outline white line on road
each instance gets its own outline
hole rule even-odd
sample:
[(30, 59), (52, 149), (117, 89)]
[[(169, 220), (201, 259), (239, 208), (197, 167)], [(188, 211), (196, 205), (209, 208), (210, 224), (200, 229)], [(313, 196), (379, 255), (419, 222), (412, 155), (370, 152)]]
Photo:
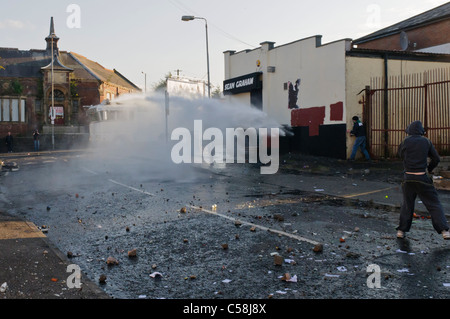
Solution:
[(83, 169), (92, 174), (97, 175), (99, 174), (93, 171), (83, 167)]
[(200, 210), (207, 213), (234, 221), (238, 221), (243, 224), (258, 228), (262, 230), (271, 232), (279, 234), (301, 241), (308, 242), (315, 245), (319, 244), (319, 242), (314, 241), (307, 238), (306, 238), (289, 233), (282, 231), (270, 228), (252, 223), (236, 219), (232, 217), (222, 214), (206, 209), (196, 206), (189, 205), (191, 206), (188, 206), (194, 209)]
[[(270, 232), (279, 234), (287, 237), (301, 241), (310, 243), (314, 245), (318, 245), (320, 243), (313, 240), (282, 231), (255, 224), (248, 222), (236, 219), (232, 217), (222, 214), (209, 210), (196, 206), (188, 205), (188, 207), (213, 215), (227, 219), (235, 222), (238, 221), (242, 224), (248, 225), (262, 230)], [(113, 183), (130, 189), (150, 196), (156, 196), (156, 195), (136, 188), (116, 181), (111, 179), (107, 180)], [(86, 168), (82, 168), (95, 175), (99, 174)]]
[(134, 187), (129, 186), (113, 180), (111, 179), (109, 179), (109, 181), (116, 184), (133, 190), (150, 196), (155, 196), (157, 195), (141, 190)]

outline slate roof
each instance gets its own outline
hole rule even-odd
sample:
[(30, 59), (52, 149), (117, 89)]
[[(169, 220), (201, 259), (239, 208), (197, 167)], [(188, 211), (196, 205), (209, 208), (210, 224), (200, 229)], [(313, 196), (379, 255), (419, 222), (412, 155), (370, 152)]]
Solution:
[[(139, 90), (139, 88), (115, 70), (111, 70), (104, 67), (98, 63), (91, 60), (79, 54), (72, 52), (60, 51), (58, 58), (54, 60), (54, 69), (62, 69), (72, 71), (75, 78), (85, 80), (94, 80), (109, 83), (133, 90)], [(5, 68), (0, 70), (0, 77), (37, 78), (41, 78), (42, 74), (41, 70), (50, 67), (51, 59), (46, 50), (20, 50), (16, 48), (0, 48), (0, 64)]]
[(384, 37), (399, 33), (402, 31), (407, 31), (408, 29), (412, 29), (429, 24), (437, 22), (443, 20), (450, 19), (450, 2), (449, 2), (437, 7), (390, 26), (365, 36), (357, 39), (353, 41), (354, 44), (358, 44)]

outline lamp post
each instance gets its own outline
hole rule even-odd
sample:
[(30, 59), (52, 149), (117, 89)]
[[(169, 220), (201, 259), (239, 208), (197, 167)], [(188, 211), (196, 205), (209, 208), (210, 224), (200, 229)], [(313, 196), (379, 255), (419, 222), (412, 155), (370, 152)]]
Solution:
[(52, 133), (52, 147), (53, 151), (55, 147), (54, 132), (55, 111), (54, 104), (54, 55), (53, 46), (54, 34), (51, 34), (52, 39), (51, 46), (51, 52), (52, 56), (51, 63), (51, 82), (52, 100), (51, 117)]
[(146, 73), (144, 73), (143, 71), (140, 73), (144, 74), (145, 82), (145, 89), (144, 93), (146, 93), (147, 84), (146, 77)]
[(207, 21), (206, 19), (202, 17), (188, 16), (182, 16), (182, 21), (191, 21), (195, 19), (201, 19), (205, 21), (206, 39), (206, 43), (207, 61), (207, 71), (208, 81), (207, 85), (208, 89), (208, 98), (210, 98), (211, 97), (210, 92), (210, 76), (209, 61), (209, 57), (208, 38), (208, 32)]

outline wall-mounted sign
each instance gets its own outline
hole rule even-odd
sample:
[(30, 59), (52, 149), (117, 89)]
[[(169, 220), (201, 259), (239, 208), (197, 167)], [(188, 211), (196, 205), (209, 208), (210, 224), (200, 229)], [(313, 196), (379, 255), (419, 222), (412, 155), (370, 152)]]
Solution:
[(262, 88), (262, 81), (260, 80), (260, 76), (263, 72), (257, 72), (238, 77), (224, 81), (223, 90), (223, 94), (234, 94), (246, 92)]

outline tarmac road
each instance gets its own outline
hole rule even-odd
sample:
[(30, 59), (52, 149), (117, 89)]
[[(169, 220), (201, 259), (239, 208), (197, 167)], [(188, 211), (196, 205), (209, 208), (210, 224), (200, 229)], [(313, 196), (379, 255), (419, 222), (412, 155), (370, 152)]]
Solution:
[[(416, 219), (407, 240), (394, 238), (401, 196), (396, 177), (399, 171), (384, 163), (376, 163), (371, 167), (358, 163), (351, 165), (336, 161), (328, 166), (314, 158), (307, 158), (295, 168), (288, 162), (277, 175), (260, 175), (258, 167), (248, 165), (232, 165), (224, 169), (172, 167), (168, 170), (155, 169), (145, 158), (100, 162), (89, 154), (80, 152), (17, 157), (21, 169), (2, 176), (0, 210), (11, 217), (1, 214), (4, 223), (10, 218), (28, 221), (39, 227), (46, 226), (45, 240), (64, 256), (70, 251), (73, 258), (60, 260), (78, 265), (85, 275), (82, 280), (102, 290), (99, 295), (76, 296), (76, 290), (66, 289), (48, 293), (24, 292), (26, 285), (15, 277), (3, 298), (44, 298), (61, 297), (86, 298), (107, 297), (129, 299), (341, 299), (380, 299), (445, 299), (449, 297), (450, 245), (431, 229), (431, 221), (425, 217)], [(35, 254), (27, 253), (30, 258), (14, 258), (14, 251), (7, 251), (0, 262), (0, 274), (16, 274), (25, 261), (28, 266), (50, 255), (40, 251), (38, 246)], [(380, 288), (369, 287), (370, 265), (379, 266)], [(11, 242), (0, 240), (0, 244), (20, 251), (26, 238)], [(51, 266), (32, 272), (36, 278), (53, 270)], [(450, 203), (447, 193), (441, 192), (441, 200), (446, 208)], [(108, 256), (118, 260), (118, 265), (107, 266)], [(320, 252), (312, 250), (319, 242), (324, 249)], [(65, 276), (55, 270), (50, 279)], [(98, 283), (101, 275), (107, 276), (104, 283)], [(423, 208), (418, 202), (417, 213), (422, 214)], [(137, 257), (127, 256), (135, 248)]]

